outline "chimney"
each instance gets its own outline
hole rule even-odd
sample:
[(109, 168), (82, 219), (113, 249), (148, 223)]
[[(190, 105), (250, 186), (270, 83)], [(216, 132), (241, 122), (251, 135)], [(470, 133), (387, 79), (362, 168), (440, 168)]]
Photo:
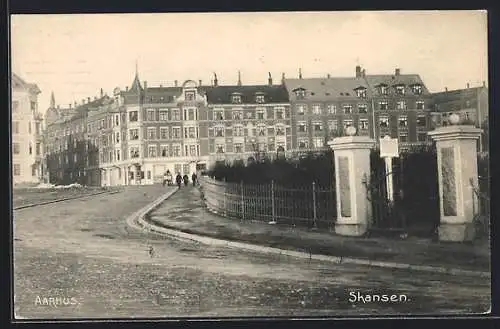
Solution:
[(447, 86), (446, 88), (445, 86), (445, 92), (449, 91), (448, 90)]
[(241, 78), (241, 73), (242, 72), (238, 71), (238, 80), (237, 85), (240, 86), (242, 85)]
[(285, 73), (282, 73), (281, 83), (284, 85), (285, 85)]
[(362, 71), (362, 77), (365, 78), (366, 76), (366, 71), (364, 68)]
[(126, 90), (127, 92), (129, 88), (127, 87), (129, 86), (126, 86)]
[(101, 87), (100, 92), (100, 97), (102, 98), (104, 95), (103, 89)]
[(400, 68), (396, 68), (395, 71), (395, 76), (399, 76), (400, 74)]
[(145, 81), (143, 82), (144, 88), (145, 89), (147, 89), (147, 81)]
[(216, 73), (214, 71), (214, 78), (213, 82), (214, 86), (218, 86), (218, 81)]
[(300, 67), (299, 70), (299, 79), (302, 79), (302, 72)]
[(270, 72), (268, 72), (268, 83), (271, 87), (273, 83), (272, 77)]
[(71, 109), (72, 108), (72, 104), (70, 102), (69, 104), (69, 108)]
[(82, 104), (85, 104), (85, 98), (82, 98)]
[(175, 80), (174, 82), (174, 86), (177, 87), (178, 87), (178, 80)]
[(75, 100), (74, 105), (75, 109), (77, 106), (77, 102)]
[(88, 97), (87, 100), (88, 103), (92, 102), (91, 101), (91, 97)]
[(361, 66), (357, 65), (356, 68), (356, 78), (360, 78), (361, 76)]
[(199, 86), (203, 85), (202, 84), (202, 80), (199, 80)]
[(331, 75), (329, 74), (327, 74), (327, 79), (330, 79), (331, 77)]
[(468, 82), (466, 85), (467, 90), (468, 88), (469, 90), (470, 85)]

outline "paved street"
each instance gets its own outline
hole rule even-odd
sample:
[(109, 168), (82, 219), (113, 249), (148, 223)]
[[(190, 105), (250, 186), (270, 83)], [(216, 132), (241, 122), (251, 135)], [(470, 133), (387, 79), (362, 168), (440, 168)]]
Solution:
[[(14, 215), (14, 246), (15, 314), (24, 318), (133, 317), (232, 316), (284, 316), (388, 314), (440, 314), (488, 311), (489, 307), (490, 285), (488, 280), (435, 274), (413, 273), (405, 271), (306, 261), (289, 258), (249, 253), (227, 248), (217, 248), (176, 241), (135, 231), (125, 226), (125, 218), (161, 195), (166, 190), (156, 186), (128, 188), (117, 194), (91, 197), (16, 211)], [(371, 294), (399, 295), (399, 302), (352, 302), (348, 300), (359, 291), (361, 295)], [(66, 305), (51, 303), (49, 298), (73, 299)]]

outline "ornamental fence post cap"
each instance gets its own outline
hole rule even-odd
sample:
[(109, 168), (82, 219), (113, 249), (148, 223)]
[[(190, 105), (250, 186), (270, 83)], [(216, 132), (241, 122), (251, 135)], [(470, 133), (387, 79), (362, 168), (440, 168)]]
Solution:
[(452, 125), (458, 125), (460, 122), (460, 118), (458, 114), (454, 113), (449, 116), (449, 123)]
[(354, 136), (356, 133), (356, 128), (352, 126), (351, 126), (347, 127), (347, 128), (345, 132), (347, 136)]

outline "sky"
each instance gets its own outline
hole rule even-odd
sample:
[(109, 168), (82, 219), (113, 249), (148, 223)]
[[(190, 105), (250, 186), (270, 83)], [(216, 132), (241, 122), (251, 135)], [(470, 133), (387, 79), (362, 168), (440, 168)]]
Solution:
[(356, 64), (366, 69), (366, 74), (389, 74), (399, 67), (402, 74), (419, 74), (431, 92), (465, 88), (468, 82), (472, 88), (488, 81), (487, 40), (487, 11), (437, 11), (370, 12), (202, 13), (11, 15), (11, 70), (28, 82), (36, 83), (42, 92), (39, 96), (39, 107), (43, 113), (49, 105), (51, 91), (55, 94), (56, 103), (66, 108), (69, 103), (81, 102), (83, 98), (98, 96), (100, 88), (110, 95), (115, 87), (124, 88), (132, 83), (137, 66), (141, 81), (148, 80), (148, 86), (173, 86), (176, 79), (180, 84), (188, 79), (210, 84), (215, 71), (220, 84), (235, 84), (240, 70), (243, 84), (267, 83), (269, 71), (277, 84), (283, 72), (289, 78), (296, 78), (301, 67), (303, 77), (354, 76)]

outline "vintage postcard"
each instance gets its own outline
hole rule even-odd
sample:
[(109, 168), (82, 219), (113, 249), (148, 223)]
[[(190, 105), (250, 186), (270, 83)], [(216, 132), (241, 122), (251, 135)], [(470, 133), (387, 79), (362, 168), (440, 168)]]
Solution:
[(484, 314), (490, 311), (491, 298), (490, 249), (489, 136), (487, 11), (358, 11), (354, 12), (291, 12), (11, 15), (11, 96), (13, 292), (14, 320), (172, 318), (317, 317), (416, 316)]

